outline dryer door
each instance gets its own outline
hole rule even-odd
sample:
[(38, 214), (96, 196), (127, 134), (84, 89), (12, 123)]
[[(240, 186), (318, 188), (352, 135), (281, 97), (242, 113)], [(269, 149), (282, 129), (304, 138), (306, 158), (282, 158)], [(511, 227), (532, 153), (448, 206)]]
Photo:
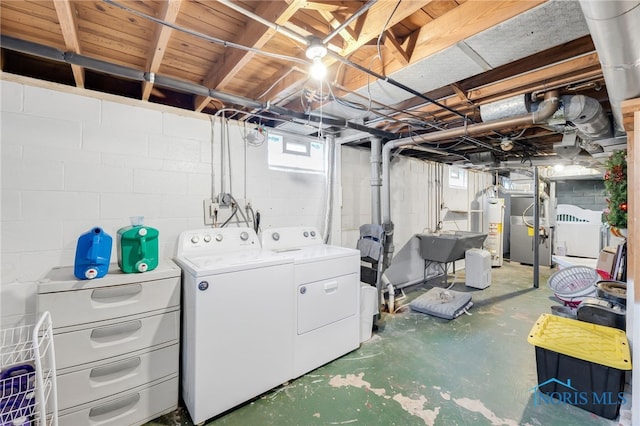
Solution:
[(359, 296), (359, 281), (358, 274), (351, 274), (298, 285), (297, 290), (297, 313), (298, 335), (301, 335), (351, 316), (355, 315), (359, 308), (358, 300)]

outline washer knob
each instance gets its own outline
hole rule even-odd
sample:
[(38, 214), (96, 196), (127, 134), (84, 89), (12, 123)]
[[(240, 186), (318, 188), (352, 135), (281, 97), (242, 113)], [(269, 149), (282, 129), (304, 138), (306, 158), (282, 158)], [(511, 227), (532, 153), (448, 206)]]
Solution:
[(316, 232), (312, 230), (310, 233), (311, 237), (315, 237), (316, 236)]
[(195, 244), (199, 242), (199, 237), (198, 235), (193, 235), (195, 236), (192, 236), (191, 241), (194, 245)]
[(304, 231), (303, 234), (303, 235), (305, 238), (309, 237), (309, 233), (308, 231)]
[(247, 241), (249, 238), (249, 234), (247, 232), (243, 231), (240, 235), (240, 239), (243, 241)]
[(211, 240), (211, 236), (208, 234), (206, 234), (203, 238), (203, 240), (207, 243), (209, 243)]
[(219, 242), (223, 240), (223, 235), (221, 234), (217, 234), (215, 238), (217, 242), (218, 241)]
[(276, 232), (272, 234), (272, 237), (274, 241), (278, 241), (280, 238), (280, 237), (279, 233)]

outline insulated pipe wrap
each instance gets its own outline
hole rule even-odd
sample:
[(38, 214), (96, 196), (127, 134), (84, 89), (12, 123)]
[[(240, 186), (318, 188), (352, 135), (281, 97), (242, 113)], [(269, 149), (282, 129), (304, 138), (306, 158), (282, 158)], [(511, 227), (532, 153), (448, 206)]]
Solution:
[(488, 104), (482, 105), (480, 107), (480, 113), (483, 122), (491, 121), (507, 117), (513, 117), (526, 114), (531, 111), (530, 102), (529, 98), (525, 93)]

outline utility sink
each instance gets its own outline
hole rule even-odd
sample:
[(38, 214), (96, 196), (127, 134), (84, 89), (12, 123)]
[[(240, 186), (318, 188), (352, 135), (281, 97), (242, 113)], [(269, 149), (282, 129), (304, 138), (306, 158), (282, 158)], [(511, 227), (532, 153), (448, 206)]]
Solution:
[(453, 231), (449, 232), (426, 234), (418, 234), (416, 235), (420, 241), (420, 254), (423, 259), (434, 262), (447, 263), (455, 261), (464, 258), (466, 250), (473, 248), (482, 248), (482, 245), (488, 234), (465, 231)]

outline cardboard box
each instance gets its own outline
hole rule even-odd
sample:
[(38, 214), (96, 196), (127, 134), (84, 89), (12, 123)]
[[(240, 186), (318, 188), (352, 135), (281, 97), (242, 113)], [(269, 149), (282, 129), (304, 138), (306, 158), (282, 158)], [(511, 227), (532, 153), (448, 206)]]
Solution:
[(607, 272), (611, 276), (613, 276), (613, 270), (615, 265), (616, 251), (616, 247), (604, 247), (600, 252), (596, 265), (596, 269)]

